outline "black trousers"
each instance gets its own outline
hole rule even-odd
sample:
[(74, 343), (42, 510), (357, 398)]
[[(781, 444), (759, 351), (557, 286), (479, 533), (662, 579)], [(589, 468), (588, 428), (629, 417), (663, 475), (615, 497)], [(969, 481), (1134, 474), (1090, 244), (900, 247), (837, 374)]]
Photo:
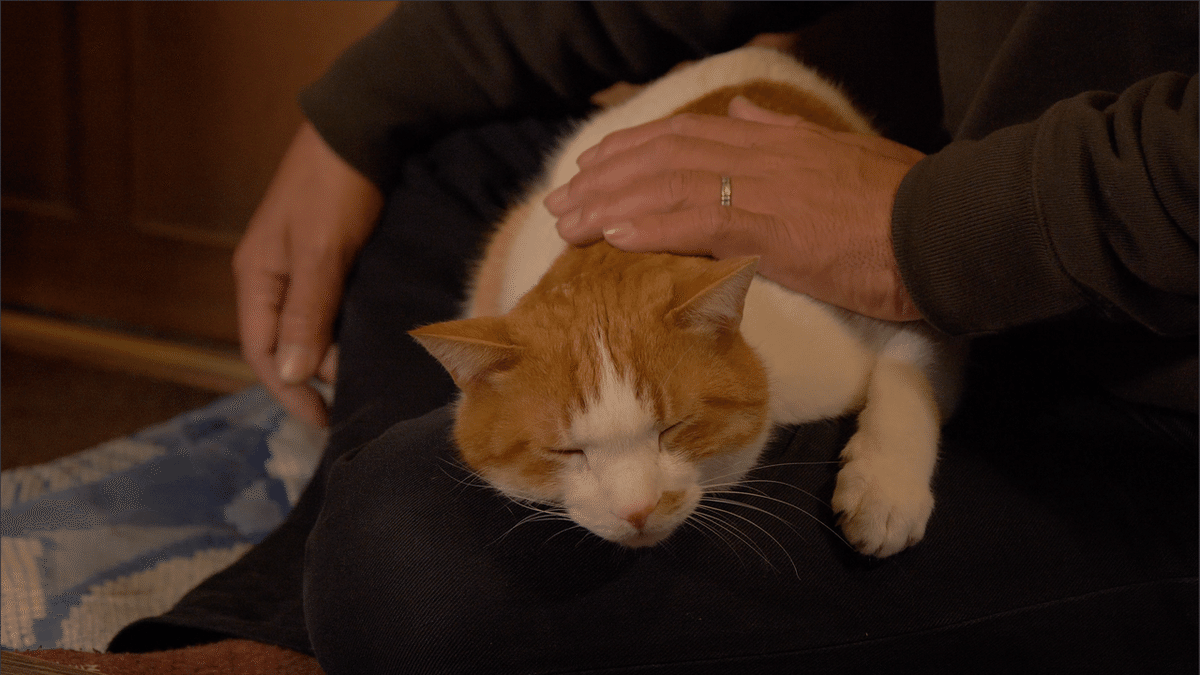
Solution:
[(838, 452), (855, 427), (851, 418), (783, 430), (769, 447), (750, 494), (733, 496), (724, 526), (685, 529), (652, 550), (621, 550), (561, 521), (525, 522), (531, 512), (479, 484), (460, 467), (449, 436), (453, 384), (405, 331), (456, 314), (468, 265), (488, 228), (524, 181), (538, 170), (541, 154), (558, 131), (555, 123), (525, 120), (458, 133), (411, 160), (379, 229), (362, 253), (349, 284), (340, 329), (342, 360), (331, 441), (315, 478), (286, 523), (234, 566), (206, 581), (164, 616), (138, 622), (117, 635), (112, 650), (143, 651), (238, 636), (314, 652), (327, 673), (796, 672), (1197, 672), (1197, 445), (1195, 417), (1124, 404), (1065, 366), (1055, 344), (1034, 333), (981, 340), (975, 347), (965, 400), (945, 432), (935, 489), (937, 504), (924, 542), (893, 558), (877, 562), (854, 553), (837, 535), (830, 507)]

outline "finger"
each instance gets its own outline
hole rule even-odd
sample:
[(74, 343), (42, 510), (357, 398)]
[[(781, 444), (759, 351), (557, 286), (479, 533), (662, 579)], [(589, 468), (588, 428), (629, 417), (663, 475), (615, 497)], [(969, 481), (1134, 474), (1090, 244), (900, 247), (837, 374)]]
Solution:
[(583, 151), (576, 160), (578, 167), (584, 168), (597, 162), (642, 144), (654, 138), (672, 132), (666, 119), (660, 119), (629, 128), (616, 131), (607, 135), (597, 144)]
[(779, 160), (770, 149), (752, 150), (710, 139), (683, 136), (669, 135), (658, 137), (581, 171), (564, 186), (547, 197), (545, 203), (552, 213), (562, 218), (586, 203), (650, 179), (656, 175), (685, 171), (706, 172), (718, 175), (752, 174), (762, 170), (765, 163)]
[(614, 224), (604, 229), (604, 238), (610, 244), (623, 250), (635, 252), (669, 252), (684, 255), (710, 255), (718, 259), (746, 255), (762, 255), (762, 241), (767, 241), (775, 226), (773, 217), (717, 205), (645, 216), (631, 221)]
[[(581, 171), (579, 175), (585, 175), (607, 161), (619, 157), (637, 157), (650, 156), (658, 159), (656, 166), (669, 159), (676, 148), (690, 139), (739, 148), (774, 147), (788, 139), (787, 130), (777, 126), (720, 116), (684, 114), (611, 133), (598, 144), (582, 153), (578, 161)], [(582, 197), (592, 185), (578, 183), (574, 180), (550, 193), (543, 202), (553, 215), (560, 216), (578, 207)]]
[(685, 114), (610, 134), (596, 146), (597, 152), (569, 182), (551, 192), (542, 202), (552, 214), (560, 218), (573, 211), (597, 193), (616, 189), (649, 175), (667, 170), (689, 169), (714, 171), (721, 174), (762, 172), (764, 160), (778, 160), (784, 148), (796, 159), (808, 156), (810, 162), (818, 162), (837, 145), (859, 142), (862, 137), (852, 134), (840, 134), (798, 118), (789, 126), (715, 116)]
[[(627, 221), (649, 215), (673, 211), (699, 209), (720, 204), (722, 180), (720, 174), (704, 171), (673, 171), (631, 183), (623, 188), (598, 195), (596, 199), (560, 220), (558, 226), (559, 235), (570, 244), (581, 244), (599, 239), (606, 228), (615, 223)], [(778, 207), (778, 197), (763, 180), (756, 177), (733, 176), (731, 181), (735, 194), (735, 204), (744, 210), (762, 214), (770, 213)]]
[(744, 96), (739, 94), (731, 100), (728, 109), (728, 113), (731, 118), (763, 124), (790, 127), (798, 126), (805, 121), (802, 117), (779, 113), (760, 107)]
[(332, 339), (332, 327), (341, 294), (343, 281), (343, 262), (338, 255), (296, 251), (297, 259), (280, 313), (275, 359), (280, 379), (289, 384), (303, 383), (315, 375)]
[(239, 334), (243, 356), (259, 378), (264, 381), (277, 375), (273, 359), (278, 323), (278, 316), (286, 286), (286, 277), (271, 270), (266, 261), (248, 254), (240, 247), (235, 256), (234, 270)]
[(269, 275), (262, 277), (257, 285), (243, 274), (239, 277), (238, 292), (238, 305), (242, 355), (259, 379), (290, 414), (314, 426), (323, 427), (328, 425), (328, 414), (323, 401), (316, 391), (304, 384), (294, 385), (285, 384), (278, 375), (274, 353), (278, 297), (282, 292), (284, 282)]
[(586, 204), (558, 221), (557, 226), (560, 236), (570, 243), (583, 243), (598, 239), (605, 225), (645, 215), (679, 209), (685, 206), (700, 206), (698, 194), (707, 191), (707, 196), (719, 195), (720, 178), (716, 173), (701, 171), (673, 171), (648, 178), (602, 194), (597, 201)]
[(317, 377), (322, 381), (329, 384), (334, 384), (336, 381), (339, 357), (339, 349), (337, 344), (331, 344), (325, 354), (317, 371)]
[(276, 380), (277, 386), (272, 387), (270, 383), (263, 381), (279, 403), (294, 417), (309, 425), (318, 428), (324, 428), (329, 426), (329, 414), (324, 400), (316, 389), (308, 384), (288, 385)]
[(328, 414), (323, 401), (315, 390), (305, 384), (293, 385), (285, 384), (279, 377), (274, 356), (279, 310), (286, 284), (283, 276), (273, 274), (247, 262), (244, 254), (235, 266), (239, 330), (243, 357), (259, 379), (290, 414), (314, 426), (323, 427), (328, 425)]

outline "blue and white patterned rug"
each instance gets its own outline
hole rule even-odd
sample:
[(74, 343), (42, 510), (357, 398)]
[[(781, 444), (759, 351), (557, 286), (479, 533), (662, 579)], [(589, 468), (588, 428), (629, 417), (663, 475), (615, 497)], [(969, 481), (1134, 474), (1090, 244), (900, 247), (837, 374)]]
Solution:
[(0, 577), (0, 645), (5, 649), (56, 648), (102, 651), (119, 629), (135, 620), (165, 612), (185, 593), (209, 575), (229, 565), (280, 523), (296, 502), (314, 470), (324, 445), (324, 434), (313, 431), (287, 415), (261, 387), (254, 387), (163, 423), (48, 464), (14, 469), (0, 473)]

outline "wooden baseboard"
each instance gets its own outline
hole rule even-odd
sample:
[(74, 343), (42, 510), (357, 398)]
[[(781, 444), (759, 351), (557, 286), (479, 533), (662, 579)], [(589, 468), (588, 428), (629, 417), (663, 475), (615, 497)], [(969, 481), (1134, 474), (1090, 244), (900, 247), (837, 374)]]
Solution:
[(189, 345), (95, 328), (11, 310), (1, 310), (0, 315), (0, 339), (6, 347), (28, 353), (66, 359), (106, 369), (142, 375), (220, 393), (230, 393), (242, 390), (257, 381), (250, 367), (234, 352), (202, 348)]
[(5, 651), (0, 653), (0, 663), (6, 675), (78, 675), (82, 673), (102, 673), (98, 670), (84, 669), (52, 662), (30, 656), (22, 653)]

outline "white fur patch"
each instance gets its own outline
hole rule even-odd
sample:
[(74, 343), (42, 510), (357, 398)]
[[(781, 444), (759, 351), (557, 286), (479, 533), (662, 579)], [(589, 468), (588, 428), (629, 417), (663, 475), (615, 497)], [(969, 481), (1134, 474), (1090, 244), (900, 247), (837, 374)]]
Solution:
[(587, 403), (587, 408), (574, 416), (569, 432), (571, 444), (582, 448), (636, 444), (648, 435), (657, 438), (656, 421), (653, 412), (637, 395), (632, 383), (620, 377), (604, 342), (603, 335), (597, 335), (596, 340), (600, 361), (601, 376), (598, 395)]
[(694, 485), (694, 470), (679, 461), (660, 452), (658, 440), (660, 428), (652, 408), (639, 398), (632, 383), (618, 374), (601, 335), (596, 335), (599, 358), (600, 380), (597, 395), (587, 402), (585, 409), (576, 413), (566, 434), (569, 446), (582, 449), (586, 458), (585, 464), (564, 476), (565, 503), (572, 518), (600, 536), (629, 545), (654, 542), (670, 533), (678, 522), (651, 516), (643, 532), (626, 521), (634, 514), (649, 513), (655, 509), (664, 491)]

